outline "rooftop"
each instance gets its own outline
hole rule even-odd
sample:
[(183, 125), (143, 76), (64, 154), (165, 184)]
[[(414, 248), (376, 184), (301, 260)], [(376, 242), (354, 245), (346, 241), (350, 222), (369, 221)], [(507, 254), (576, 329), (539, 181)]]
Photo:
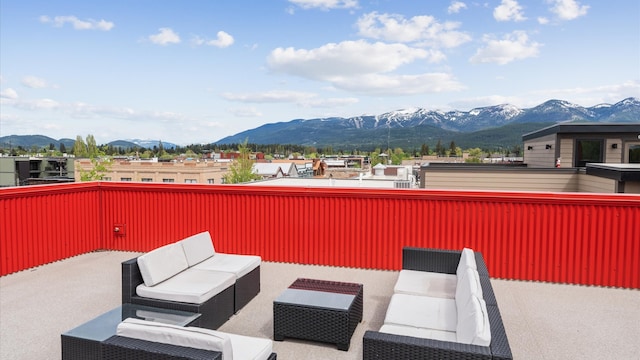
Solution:
[[(569, 359), (636, 358), (640, 352), (640, 290), (492, 279), (492, 283), (500, 309), (513, 355), (515, 359)], [(60, 334), (65, 332), (121, 304), (120, 263), (140, 254), (135, 252), (99, 251), (85, 254), (0, 277), (0, 359), (61, 359)], [(364, 284), (364, 317), (353, 335), (349, 352), (338, 351), (334, 345), (288, 339), (273, 344), (279, 359), (362, 359), (362, 336), (366, 330), (380, 328), (398, 272), (271, 262), (263, 262), (261, 269), (261, 293), (221, 327), (221, 331), (272, 338), (272, 302), (295, 278), (302, 277), (360, 283)]]

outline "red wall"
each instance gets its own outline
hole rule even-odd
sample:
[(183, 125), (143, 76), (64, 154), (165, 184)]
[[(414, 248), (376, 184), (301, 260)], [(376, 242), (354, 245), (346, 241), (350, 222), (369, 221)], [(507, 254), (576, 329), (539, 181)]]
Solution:
[[(233, 253), (259, 254), (267, 261), (397, 270), (401, 267), (401, 246), (413, 246), (458, 249), (467, 246), (483, 253), (492, 276), (498, 278), (634, 288), (640, 287), (640, 196), (612, 194), (531, 193), (315, 188), (180, 184), (157, 184), (102, 182), (83, 185), (75, 184), (60, 191), (56, 186), (42, 186), (38, 196), (13, 190), (11, 197), (0, 190), (0, 209), (10, 204), (18, 212), (32, 207), (41, 208), (52, 202), (66, 202), (69, 213), (49, 214), (42, 219), (44, 228), (62, 222), (59, 233), (45, 238), (51, 241), (72, 244), (68, 252), (57, 250), (56, 256), (22, 260), (21, 251), (10, 254), (12, 266), (5, 266), (5, 243), (16, 244), (21, 238), (29, 222), (0, 220), (2, 227), (2, 274), (8, 273), (99, 248), (118, 250), (147, 251), (204, 230), (211, 231), (217, 251)], [(83, 217), (84, 229), (68, 216)], [(10, 229), (11, 241), (5, 241), (5, 228)], [(38, 234), (28, 242), (40, 246)], [(116, 225), (122, 231), (114, 232)]]

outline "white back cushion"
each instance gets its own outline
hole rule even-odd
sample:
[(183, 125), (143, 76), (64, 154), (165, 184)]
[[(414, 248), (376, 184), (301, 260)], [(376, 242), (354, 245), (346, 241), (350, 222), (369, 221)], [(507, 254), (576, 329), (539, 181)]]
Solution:
[(466, 305), (473, 295), (477, 296), (482, 299), (482, 290), (480, 284), (479, 277), (477, 271), (468, 267), (467, 267), (463, 273), (458, 277), (457, 282), (455, 298), (456, 304), (458, 311)]
[(477, 267), (473, 250), (465, 247), (462, 251), (459, 263), (457, 269), (456, 273), (459, 278), (462, 272), (468, 267), (473, 268), (471, 269), (477, 270)]
[(184, 239), (179, 242), (182, 245), (189, 267), (197, 264), (214, 255), (215, 251), (210, 233), (206, 231), (191, 236)]
[(456, 331), (457, 340), (462, 343), (486, 346), (490, 346), (491, 338), (490, 327), (486, 305), (485, 301), (474, 295), (473, 296), (463, 309), (459, 310), (458, 315), (458, 319)]
[(224, 360), (233, 360), (233, 355), (232, 344), (229, 335), (218, 331), (195, 327), (182, 327), (174, 325), (131, 318), (127, 318), (117, 326), (116, 335), (126, 337), (154, 342), (221, 352)]
[(140, 271), (144, 282), (146, 286), (153, 286), (187, 269), (188, 265), (182, 246), (177, 243), (166, 245), (140, 256), (137, 260)]

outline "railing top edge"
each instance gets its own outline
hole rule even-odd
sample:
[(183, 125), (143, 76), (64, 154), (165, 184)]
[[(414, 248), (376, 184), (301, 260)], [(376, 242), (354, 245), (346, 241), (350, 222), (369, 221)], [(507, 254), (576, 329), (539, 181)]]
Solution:
[(574, 203), (578, 204), (593, 203), (612, 205), (623, 205), (640, 206), (640, 195), (635, 194), (571, 193), (477, 190), (388, 189), (364, 188), (341, 188), (284, 186), (185, 184), (110, 182), (94, 181), (96, 182), (82, 182), (66, 184), (40, 185), (5, 188), (0, 189), (0, 198), (7, 198), (19, 196), (84, 191), (125, 191), (148, 192), (180, 192), (213, 193), (271, 196), (305, 196), (375, 198), (408, 199), (422, 199), (451, 201), (464, 200), (495, 202), (510, 202), (547, 203), (551, 201), (559, 203)]

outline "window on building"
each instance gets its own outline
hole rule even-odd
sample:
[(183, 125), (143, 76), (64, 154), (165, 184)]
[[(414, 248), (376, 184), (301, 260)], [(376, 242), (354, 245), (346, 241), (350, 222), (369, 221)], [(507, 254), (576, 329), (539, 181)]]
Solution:
[(603, 140), (588, 140), (576, 139), (575, 163), (575, 167), (585, 167), (587, 163), (599, 163), (603, 162)]
[(169, 178), (163, 178), (162, 181), (166, 183), (171, 183), (175, 182), (175, 179)]
[(215, 179), (207, 179), (207, 183), (210, 184), (215, 184)]
[(629, 163), (640, 163), (640, 145), (631, 145), (629, 149)]
[(153, 181), (152, 178), (141, 178), (141, 181), (144, 182), (151, 182)]
[(185, 179), (185, 183), (197, 183), (197, 180), (195, 179)]
[(104, 181), (111, 181), (112, 178), (110, 177), (105, 176), (104, 178), (103, 176), (101, 180)]
[(128, 177), (122, 177), (121, 176), (120, 181), (132, 181), (132, 178)]

